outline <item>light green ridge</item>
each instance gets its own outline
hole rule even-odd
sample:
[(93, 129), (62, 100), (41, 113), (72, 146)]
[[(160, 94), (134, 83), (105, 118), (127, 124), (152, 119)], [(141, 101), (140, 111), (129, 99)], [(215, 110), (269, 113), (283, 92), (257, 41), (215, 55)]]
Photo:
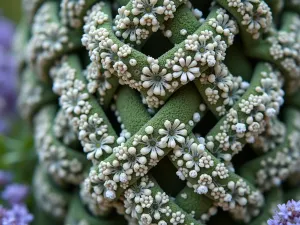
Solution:
[[(172, 32), (172, 36), (168, 38), (172, 43), (177, 44), (184, 42), (187, 36), (194, 33), (194, 32), (198, 30), (201, 25), (194, 15), (192, 13), (190, 8), (185, 4), (181, 6), (180, 6), (176, 12), (174, 14), (174, 18), (164, 23), (165, 27), (164, 29), (167, 30), (171, 30)], [(183, 28), (187, 31), (186, 35), (183, 35), (180, 33)]]
[(179, 205), (181, 208), (187, 212), (194, 212), (194, 218), (199, 220), (203, 214), (208, 213), (209, 209), (213, 206), (214, 202), (213, 200), (209, 198), (205, 195), (200, 195), (196, 193), (193, 189), (187, 186), (181, 190), (178, 194), (175, 199), (175, 203)]
[[(169, 112), (173, 109), (177, 109), (182, 102), (186, 102), (189, 101), (193, 106), (194, 104), (195, 110), (193, 107), (193, 111), (190, 113), (187, 115), (191, 114), (189, 117), (186, 117), (185, 121), (189, 121), (188, 120), (193, 117), (191, 113), (194, 113), (200, 105), (200, 100), (199, 102), (198, 97), (194, 98), (195, 92), (196, 90), (192, 88), (187, 89), (188, 87), (183, 88), (185, 89), (188, 94), (187, 97), (185, 93), (182, 98), (182, 95), (180, 95), (180, 90), (177, 95), (177, 93), (174, 95), (178, 97), (173, 100), (171, 99), (167, 104), (170, 102), (174, 102), (173, 103), (172, 107), (168, 107), (170, 108), (165, 110), (161, 109), (164, 113), (163, 115), (169, 115)], [(76, 71), (80, 71), (79, 63), (78, 62), (76, 56), (70, 56), (67, 60), (71, 67), (76, 68)], [(175, 116), (184, 115), (186, 114), (182, 111), (178, 112), (180, 113), (176, 112), (176, 115), (174, 115), (174, 119), (178, 117)], [(92, 110), (96, 108), (95, 107), (91, 98), (89, 101), (93, 106), (91, 112), (89, 113), (93, 113)], [(105, 125), (106, 124), (110, 127), (109, 121), (105, 121)], [(154, 119), (153, 123), (154, 124), (150, 123), (151, 125), (156, 124), (158, 123)], [(81, 75), (75, 77), (78, 79), (82, 79)], [(127, 96), (123, 94), (122, 96), (125, 97), (128, 101), (128, 96)], [(158, 118), (159, 117), (159, 113), (154, 117), (156, 118), (158, 114)], [(143, 106), (140, 106), (140, 107), (136, 109), (139, 109)], [(174, 206), (175, 208), (173, 209), (178, 209)], [(75, 74), (78, 75), (78, 72)], [(121, 107), (125, 107), (127, 106), (123, 106)], [(193, 221), (193, 219), (190, 220)], [(194, 90), (192, 91), (189, 90)], [(99, 115), (99, 110), (98, 113)]]
[[(213, 178), (215, 183), (216, 183), (220, 186), (224, 186), (224, 187), (229, 183), (227, 182), (232, 181), (236, 182), (241, 179), (246, 181), (248, 184), (252, 192), (258, 191), (257, 190), (252, 183), (247, 181), (242, 177), (234, 173), (229, 171), (228, 173), (229, 175), (227, 178), (223, 179), (216, 177)], [(214, 171), (217, 164), (221, 162), (218, 158), (215, 158), (213, 154), (206, 150), (207, 154), (211, 157), (214, 162), (214, 166), (210, 167), (209, 169), (205, 168), (201, 168), (201, 172), (199, 173), (198, 173), (197, 177), (193, 178), (189, 177), (186, 177), (187, 181), (189, 181), (192, 185), (197, 184), (197, 180), (198, 180), (201, 174), (210, 174)], [(199, 143), (196, 136), (192, 133), (187, 137), (192, 138), (195, 140), (195, 143), (199, 144)], [(178, 160), (172, 161), (174, 165), (174, 166), (178, 167), (177, 163), (178, 161), (183, 159), (181, 158), (176, 159)], [(210, 196), (210, 192), (209, 192), (205, 195), (208, 197), (212, 199), (214, 199)]]
[[(116, 107), (120, 114), (121, 118), (126, 130), (133, 134), (137, 132), (141, 127), (151, 119), (151, 117), (135, 92), (135, 91), (127, 87), (122, 87), (117, 94)], [(213, 202), (204, 195), (200, 195), (196, 194), (192, 188), (187, 186), (179, 193), (178, 193), (174, 201), (177, 205), (185, 211), (189, 213), (193, 211), (195, 212), (195, 218), (200, 219), (201, 215), (207, 212), (209, 208), (213, 205)], [(185, 194), (188, 198), (183, 198), (181, 194)], [(139, 119), (136, 119), (134, 115), (139, 115)], [(168, 174), (165, 170), (163, 176)], [(129, 100), (131, 104), (127, 104)], [(161, 189), (160, 192), (164, 192)], [(154, 179), (149, 178), (153, 181)]]
[[(107, 109), (113, 98), (114, 93), (116, 92), (119, 86), (119, 82), (117, 78), (118, 77), (113, 76), (107, 79), (107, 81), (111, 84), (112, 88), (107, 90), (105, 93), (104, 100), (103, 104), (102, 104), (104, 109)], [(98, 91), (96, 97), (98, 100), (100, 97), (100, 95)]]

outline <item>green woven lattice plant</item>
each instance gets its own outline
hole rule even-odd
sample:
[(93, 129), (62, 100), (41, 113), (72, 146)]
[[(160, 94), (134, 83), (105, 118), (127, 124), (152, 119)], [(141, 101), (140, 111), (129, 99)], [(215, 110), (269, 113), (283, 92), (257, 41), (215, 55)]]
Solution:
[(298, 98), (300, 82), (300, 2), (279, 0), (217, 0), (213, 1), (157, 0), (119, 0), (113, 1), (81, 0), (24, 0), (25, 17), (19, 28), (18, 45), (21, 77), (20, 110), (24, 118), (32, 122), (36, 150), (39, 160), (33, 184), (37, 208), (37, 224), (91, 225), (96, 224), (144, 224), (172, 225), (187, 224), (265, 224), (275, 206), (286, 198), (285, 191), (299, 183), (300, 117)]

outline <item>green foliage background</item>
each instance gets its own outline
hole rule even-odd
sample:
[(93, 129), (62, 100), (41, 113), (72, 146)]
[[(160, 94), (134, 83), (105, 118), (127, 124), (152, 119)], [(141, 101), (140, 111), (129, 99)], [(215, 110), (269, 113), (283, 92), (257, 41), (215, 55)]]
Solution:
[(9, 18), (15, 22), (17, 22), (20, 20), (21, 16), (21, 0), (0, 0), (0, 6), (1, 14)]

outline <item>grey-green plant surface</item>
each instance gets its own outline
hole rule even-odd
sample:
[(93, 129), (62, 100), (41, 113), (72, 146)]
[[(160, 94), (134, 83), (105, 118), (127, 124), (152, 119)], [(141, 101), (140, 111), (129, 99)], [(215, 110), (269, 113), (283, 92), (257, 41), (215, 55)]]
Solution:
[(23, 0), (24, 16), (16, 40), (21, 80), (19, 107), (23, 117), (31, 122), (39, 162), (36, 168), (33, 185), (36, 204), (36, 224), (93, 225), (104, 224), (181, 225), (224, 224), (265, 224), (277, 204), (286, 200), (289, 192), (294, 193), (290, 198), (300, 198), (296, 187), (300, 181), (300, 114), (299, 110), (300, 64), (300, 2), (296, 0), (202, 0), (119, 0), (111, 1), (89, 0)]

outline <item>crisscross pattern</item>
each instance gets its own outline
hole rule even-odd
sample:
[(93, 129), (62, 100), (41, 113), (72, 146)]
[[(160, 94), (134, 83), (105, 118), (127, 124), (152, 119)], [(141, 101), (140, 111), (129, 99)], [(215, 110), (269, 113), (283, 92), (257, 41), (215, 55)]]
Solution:
[[(193, 6), (207, 3), (197, 3), (180, 0), (120, 0), (113, 3), (93, 0), (23, 1), (28, 15), (27, 22), (34, 22), (28, 33), (25, 68), (20, 68), (23, 72), (20, 105), (24, 117), (33, 121), (36, 148), (40, 163), (35, 179), (36, 199), (44, 211), (66, 224), (122, 224), (121, 217), (109, 218), (114, 208), (131, 224), (204, 224), (220, 209), (229, 212), (234, 220), (260, 225), (268, 216), (273, 204), (280, 202), (282, 196), (280, 186), (283, 181), (296, 172), (299, 159), (300, 114), (297, 110), (289, 107), (284, 111), (283, 122), (277, 119), (284, 101), (284, 88), (288, 98), (292, 99), (299, 86), (300, 67), (299, 20), (297, 2), (250, 0), (212, 0), (208, 15), (204, 17), (201, 11)], [(247, 74), (235, 75), (240, 72), (227, 61), (227, 50), (233, 49), (237, 38), (242, 40), (245, 53), (238, 49), (238, 58), (254, 57), (257, 61), (249, 82)], [(156, 59), (142, 51), (152, 37), (161, 31), (172, 47)], [(256, 153), (257, 157), (242, 165), (236, 173), (233, 157), (249, 150), (248, 144)], [(172, 196), (169, 188), (159, 183), (159, 179), (172, 179), (176, 173), (178, 187)], [(204, 132), (205, 118), (209, 118), (210, 113), (218, 120), (208, 132)], [(71, 195), (65, 193), (74, 186), (79, 186), (80, 200), (75, 196), (70, 204)], [(155, 168), (166, 168), (158, 177)], [(53, 183), (59, 186), (51, 190)], [(21, 32), (25, 33), (26, 27), (22, 27)]]

